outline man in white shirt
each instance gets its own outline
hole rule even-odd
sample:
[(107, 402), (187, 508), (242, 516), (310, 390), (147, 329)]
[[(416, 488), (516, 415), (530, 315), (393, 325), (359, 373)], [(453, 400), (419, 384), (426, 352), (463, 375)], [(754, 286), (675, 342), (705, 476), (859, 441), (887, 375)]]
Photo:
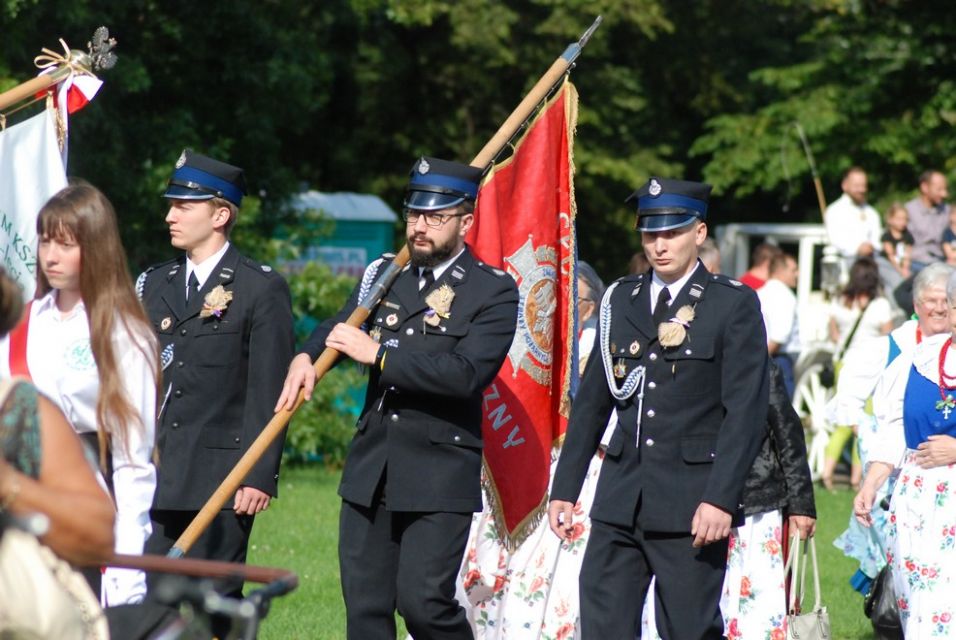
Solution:
[(797, 285), (798, 267), (795, 258), (787, 253), (780, 253), (771, 260), (768, 281), (757, 291), (767, 335), (769, 355), (780, 369), (788, 392), (792, 398), (795, 388), (794, 365), (800, 353), (797, 299), (793, 289)]
[(852, 167), (845, 174), (841, 184), (843, 195), (827, 207), (824, 216), (824, 220), (830, 244), (836, 248), (848, 268), (856, 258), (873, 255), (876, 248), (880, 246), (881, 226), (879, 213), (866, 202), (868, 187), (867, 176), (864, 170), (859, 167)]

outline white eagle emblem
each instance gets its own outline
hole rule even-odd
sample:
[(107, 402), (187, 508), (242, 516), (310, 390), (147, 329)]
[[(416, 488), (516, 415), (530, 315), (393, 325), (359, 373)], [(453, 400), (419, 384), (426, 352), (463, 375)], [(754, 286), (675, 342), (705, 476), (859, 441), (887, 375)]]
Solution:
[(552, 372), (553, 325), (556, 319), (557, 308), (558, 258), (555, 249), (547, 246), (534, 247), (531, 236), (513, 255), (504, 258), (516, 274), (519, 291), (519, 309), (517, 330), (508, 355), (516, 374), (519, 369), (524, 369), (537, 383), (545, 385), (550, 384)]

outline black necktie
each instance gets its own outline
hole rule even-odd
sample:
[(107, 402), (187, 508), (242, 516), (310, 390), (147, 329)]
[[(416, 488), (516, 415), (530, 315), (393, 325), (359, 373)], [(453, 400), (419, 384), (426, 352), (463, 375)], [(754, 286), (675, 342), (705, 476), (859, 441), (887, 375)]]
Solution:
[(655, 326), (657, 326), (668, 319), (669, 315), (669, 303), (671, 296), (668, 288), (664, 287), (660, 292), (657, 299), (656, 305), (653, 312), (653, 321)]
[(432, 269), (425, 269), (422, 274), (424, 284), (420, 289), (420, 293), (423, 294), (434, 284), (435, 280), (434, 274)]
[(199, 284), (198, 279), (194, 271), (190, 275), (188, 280), (187, 293), (187, 301), (195, 294), (199, 292)]

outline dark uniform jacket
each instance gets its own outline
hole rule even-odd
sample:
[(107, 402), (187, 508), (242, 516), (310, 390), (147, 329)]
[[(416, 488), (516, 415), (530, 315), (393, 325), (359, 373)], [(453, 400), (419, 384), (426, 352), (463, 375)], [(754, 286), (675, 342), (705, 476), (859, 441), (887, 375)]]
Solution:
[[(173, 510), (196, 510), (202, 507), (271, 418), (295, 347), (289, 288), (283, 277), (271, 269), (243, 256), (231, 245), (198, 293), (185, 300), (185, 256), (149, 269), (137, 280), (137, 288), (160, 342), (163, 364), (163, 403), (158, 422), (158, 481), (153, 508)], [(279, 437), (242, 483), (277, 496), (277, 477), (284, 437)], [(200, 317), (205, 296), (218, 285), (234, 294), (221, 317)]]
[(786, 515), (800, 515), (816, 517), (814, 496), (803, 426), (793, 407), (778, 367), (770, 365), (770, 398), (765, 437), (745, 484), (743, 501), (745, 515), (752, 515), (783, 509)]
[[(482, 393), (496, 375), (512, 343), (516, 325), (518, 293), (514, 280), (503, 272), (476, 261), (467, 248), (427, 291), (418, 292), (418, 270), (407, 266), (367, 320), (369, 333), (387, 346), (382, 369), (371, 367), (364, 406), (348, 454), (339, 491), (343, 500), (370, 507), (384, 472), (386, 508), (393, 511), (469, 512), (482, 510), (480, 479), (482, 452)], [(315, 359), (324, 348), (326, 336), (335, 324), (345, 320), (359, 302), (360, 284), (339, 314), (318, 327), (301, 350)], [(425, 322), (428, 293), (447, 285), (454, 293), (449, 315), (434, 326)]]
[[(607, 318), (602, 308), (598, 335), (573, 407), (550, 498), (574, 502), (612, 410), (618, 408), (618, 426), (608, 444), (590, 516), (603, 522), (629, 527), (636, 522), (645, 531), (690, 532), (693, 515), (701, 502), (708, 502), (734, 515), (739, 523), (742, 488), (766, 429), (768, 398), (768, 359), (764, 327), (756, 294), (748, 287), (707, 271), (699, 264), (670, 307), (674, 312), (686, 305), (696, 309), (682, 345), (666, 348), (660, 345), (650, 311), (650, 272), (620, 279), (610, 299), (610, 331), (607, 345), (615, 370), (606, 374), (600, 331)], [(607, 374), (619, 384), (638, 366), (647, 367), (641, 402), (641, 385), (629, 399), (618, 402), (610, 393)]]

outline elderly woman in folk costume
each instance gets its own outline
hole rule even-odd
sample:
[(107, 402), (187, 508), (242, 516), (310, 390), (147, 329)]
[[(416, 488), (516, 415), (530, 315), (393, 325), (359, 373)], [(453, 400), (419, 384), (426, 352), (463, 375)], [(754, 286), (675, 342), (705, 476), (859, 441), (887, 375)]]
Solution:
[(880, 377), (874, 396), (878, 440), (871, 447), (870, 460), (862, 486), (853, 503), (854, 514), (861, 524), (868, 527), (873, 523), (872, 511), (879, 489), (896, 469), (899, 473), (891, 497), (887, 543), (887, 556), (897, 592), (901, 621), (905, 638), (956, 637), (956, 509), (956, 389), (956, 278), (955, 274), (948, 279), (946, 291), (949, 310), (950, 333), (925, 338), (908, 354), (901, 354)]
[[(132, 286), (112, 204), (100, 191), (86, 182), (75, 182), (54, 195), (40, 210), (37, 221), (39, 270), (37, 296), (15, 330), (0, 345), (0, 369), (31, 378), (39, 390), (59, 407), (76, 432), (99, 452), (100, 464), (116, 504), (115, 551), (127, 554), (140, 554), (151, 531), (149, 511), (157, 481), (153, 459), (157, 389), (159, 375), (157, 343)], [(101, 595), (106, 605), (138, 603), (146, 594), (145, 576), (139, 571), (109, 568), (103, 573)], [(95, 590), (99, 587), (99, 571), (86, 574)]]
[[(954, 272), (954, 268), (944, 263), (933, 263), (920, 271), (913, 283), (912, 299), (917, 318), (906, 321), (878, 343), (874, 344), (866, 360), (849, 363), (840, 371), (840, 383), (846, 392), (834, 398), (827, 410), (833, 415), (843, 415), (844, 419), (830, 418), (835, 423), (853, 424), (857, 426), (860, 458), (864, 467), (869, 463), (872, 449), (879, 440), (880, 436), (870, 401), (881, 374), (900, 354), (909, 354), (925, 338), (950, 331), (949, 310), (946, 294), (947, 281)], [(851, 513), (848, 528), (834, 542), (835, 546), (843, 551), (845, 555), (860, 562), (860, 567), (850, 579), (851, 585), (863, 595), (868, 593), (873, 581), (885, 564), (885, 532), (889, 523), (885, 510), (878, 506), (882, 500), (893, 489), (893, 477), (879, 488), (874, 500), (875, 508), (871, 511), (872, 525), (864, 528)]]

